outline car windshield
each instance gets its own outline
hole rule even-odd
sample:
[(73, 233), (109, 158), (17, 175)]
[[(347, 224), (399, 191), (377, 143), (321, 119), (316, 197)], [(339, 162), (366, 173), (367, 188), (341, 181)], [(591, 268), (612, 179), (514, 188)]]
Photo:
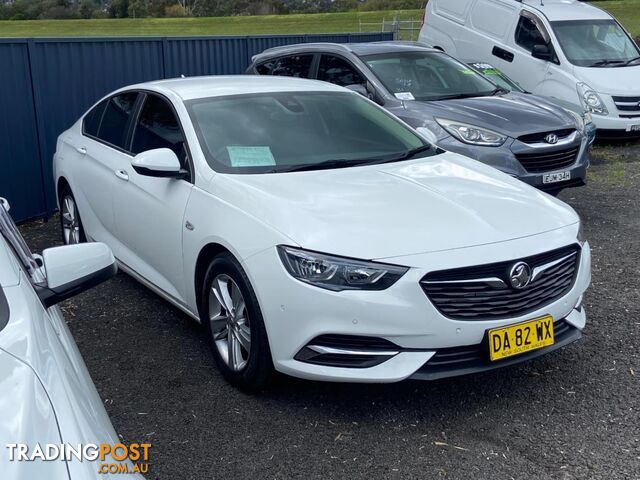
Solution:
[(551, 23), (558, 41), (568, 60), (576, 66), (593, 67), (625, 66), (639, 63), (640, 51), (631, 39), (615, 20), (578, 20), (574, 21), (559, 21)]
[(507, 90), (523, 93), (526, 91), (522, 87), (510, 78), (508, 77), (501, 71), (489, 64), (481, 63), (470, 64), (497, 85)]
[(464, 64), (457, 61), (445, 54), (437, 52), (414, 51), (410, 52), (390, 53), (364, 56), (363, 60), (391, 93), (401, 100), (410, 100), (427, 101), (493, 95), (497, 86)]
[(201, 146), (209, 164), (215, 171), (231, 173), (275, 173), (295, 170), (348, 167), (361, 164), (408, 159), (419, 152), (422, 157), (438, 153), (411, 129), (380, 108), (355, 93), (343, 92), (283, 92), (285, 93), (249, 94), (191, 100), (186, 103)]

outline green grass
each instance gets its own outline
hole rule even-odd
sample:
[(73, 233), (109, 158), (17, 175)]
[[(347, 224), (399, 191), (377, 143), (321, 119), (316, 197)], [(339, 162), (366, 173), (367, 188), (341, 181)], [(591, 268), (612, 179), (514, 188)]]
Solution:
[[(363, 31), (379, 30), (383, 19), (391, 20), (396, 12), (390, 11), (356, 12), (325, 14), (251, 16), (196, 18), (103, 19), (79, 20), (42, 20), (20, 21), (0, 21), (0, 37), (46, 37), (69, 36), (180, 36), (228, 35), (288, 34), (297, 33), (340, 33), (360, 31), (359, 22), (379, 24), (363, 26)], [(401, 19), (421, 20), (422, 10), (406, 10), (398, 12)]]
[[(83, 20), (43, 20), (21, 21), (0, 21), (0, 37), (46, 37), (69, 36), (172, 36), (229, 35), (287, 34), (300, 33), (340, 33), (361, 31), (360, 22), (374, 24), (362, 26), (362, 31), (378, 31), (383, 18), (391, 20), (396, 12), (390, 11), (382, 12), (356, 12), (324, 14), (253, 16), (198, 18), (101, 19)], [(593, 1), (593, 4), (610, 11), (627, 29), (635, 37), (640, 36), (640, 0)], [(423, 10), (405, 10), (398, 12), (401, 20), (420, 20)]]

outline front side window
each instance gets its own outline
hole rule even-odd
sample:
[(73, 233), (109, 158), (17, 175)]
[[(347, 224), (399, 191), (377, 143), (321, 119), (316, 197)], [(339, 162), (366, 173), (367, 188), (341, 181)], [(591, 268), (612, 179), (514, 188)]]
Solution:
[(313, 55), (293, 55), (295, 56), (283, 57), (271, 60), (257, 66), (256, 70), (262, 75), (285, 76), (303, 78), (308, 78), (310, 73), (311, 67), (313, 60)]
[(184, 168), (187, 157), (184, 138), (180, 125), (172, 107), (166, 100), (156, 95), (150, 94), (146, 98), (134, 130), (131, 151), (135, 154), (154, 149), (165, 148), (171, 149), (177, 156)]
[(515, 38), (516, 44), (522, 47), (530, 53), (532, 52), (535, 45), (547, 45), (547, 42), (535, 23), (529, 18), (521, 16), (516, 29)]
[(442, 53), (423, 51), (388, 53), (362, 57), (368, 66), (390, 92), (400, 99), (426, 101), (491, 95), (495, 93), (496, 85), (466, 65)]
[(612, 20), (589, 20), (559, 21), (551, 23), (553, 30), (562, 49), (569, 62), (575, 65), (585, 67), (597, 67), (637, 65), (640, 61), (640, 52), (638, 48), (616, 21)]
[(138, 96), (137, 92), (129, 92), (112, 97), (109, 101), (104, 112), (97, 136), (101, 140), (119, 148), (125, 149), (126, 138), (129, 121)]
[(90, 112), (85, 115), (83, 122), (83, 133), (92, 136), (96, 137), (97, 135), (101, 120), (108, 100), (104, 100), (94, 107)]
[(341, 86), (357, 85), (358, 84), (362, 85), (366, 82), (360, 73), (345, 60), (339, 57), (326, 55), (322, 55), (318, 70), (317, 79)]
[(273, 173), (287, 171), (303, 166), (313, 169), (329, 162), (334, 168), (345, 167), (367, 162), (390, 161), (413, 150), (430, 147), (415, 132), (378, 107), (356, 94), (325, 92), (284, 92), (272, 94), (254, 94), (198, 99), (186, 103), (201, 146), (211, 168), (218, 172), (237, 173)]

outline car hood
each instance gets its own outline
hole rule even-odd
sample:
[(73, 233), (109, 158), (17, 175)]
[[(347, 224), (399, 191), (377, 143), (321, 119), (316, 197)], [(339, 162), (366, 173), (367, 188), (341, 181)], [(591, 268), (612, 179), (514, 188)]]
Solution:
[(640, 96), (640, 83), (638, 80), (640, 77), (640, 65), (635, 66), (623, 67), (595, 68), (593, 67), (574, 67), (577, 78), (599, 93), (624, 96)]
[(215, 175), (210, 185), (211, 193), (236, 206), (287, 237), (292, 242), (304, 248), (351, 257), (375, 259), (452, 249), (504, 241), (558, 229), (577, 222), (578, 216), (569, 206), (499, 171), (468, 158), (447, 152), (436, 156), (398, 163), (316, 171), (253, 175)]
[(563, 109), (543, 98), (531, 95), (515, 93), (500, 95), (453, 100), (431, 101), (427, 102), (415, 101), (408, 101), (403, 104), (411, 117), (427, 116), (459, 121), (486, 128), (514, 138), (532, 133), (575, 127), (575, 119)]

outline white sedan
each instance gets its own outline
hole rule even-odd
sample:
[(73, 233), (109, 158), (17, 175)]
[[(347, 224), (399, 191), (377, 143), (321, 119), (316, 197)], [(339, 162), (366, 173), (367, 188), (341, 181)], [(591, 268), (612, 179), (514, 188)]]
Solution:
[(408, 126), (358, 94), (330, 84), (290, 78), (242, 76), (175, 79), (129, 86), (104, 97), (59, 138), (53, 164), (65, 242), (102, 241), (111, 247), (121, 268), (204, 325), (211, 338), (215, 360), (227, 380), (240, 387), (255, 388), (265, 385), (275, 371), (310, 379), (358, 382), (393, 382), (409, 378), (430, 379), (476, 372), (516, 363), (551, 351), (579, 339), (587, 317), (580, 301), (590, 281), (590, 249), (582, 238), (578, 215), (567, 205), (476, 161), (435, 148)]

